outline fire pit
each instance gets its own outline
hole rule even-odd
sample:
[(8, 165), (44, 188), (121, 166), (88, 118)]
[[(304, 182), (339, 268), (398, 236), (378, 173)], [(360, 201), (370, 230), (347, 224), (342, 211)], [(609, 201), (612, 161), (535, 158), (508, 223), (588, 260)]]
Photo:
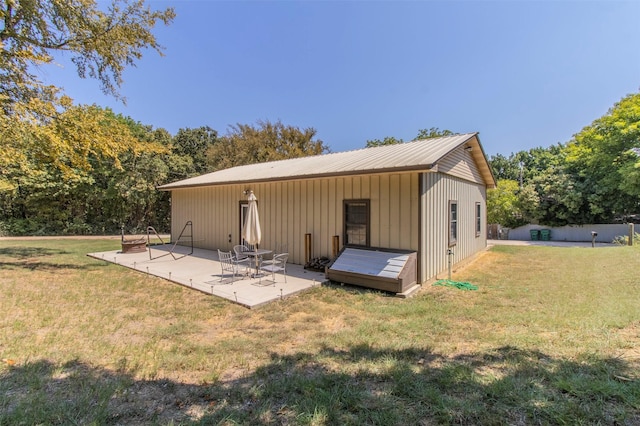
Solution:
[(128, 253), (138, 253), (147, 251), (146, 245), (146, 241), (144, 237), (132, 239), (125, 239), (124, 232), (124, 225), (121, 228), (121, 251), (123, 254)]
[(147, 251), (146, 244), (146, 240), (143, 238), (139, 239), (131, 240), (121, 240), (122, 253), (138, 253)]

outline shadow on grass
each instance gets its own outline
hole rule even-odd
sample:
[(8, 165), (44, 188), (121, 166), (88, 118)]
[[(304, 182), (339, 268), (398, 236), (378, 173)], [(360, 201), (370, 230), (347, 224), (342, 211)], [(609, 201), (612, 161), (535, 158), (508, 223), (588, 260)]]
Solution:
[[(48, 260), (51, 256), (68, 255), (73, 255), (73, 253), (65, 250), (40, 247), (27, 247), (19, 246), (17, 247), (10, 247), (0, 248), (0, 262), (3, 268), (16, 270), (20, 269), (46, 271), (54, 271), (66, 269), (78, 270), (85, 269), (94, 269), (97, 264), (83, 264), (63, 263), (54, 259)], [(101, 264), (99, 266), (106, 266)]]
[(397, 350), (377, 350), (361, 345), (342, 352), (327, 348), (317, 353), (299, 353), (289, 356), (273, 355), (270, 363), (244, 378), (224, 383), (193, 385), (165, 380), (135, 380), (124, 362), (120, 371), (110, 371), (73, 361), (59, 367), (42, 360), (0, 370), (0, 424), (168, 424), (378, 424), (382, 425), (427, 424), (640, 424), (640, 385), (637, 378), (630, 377), (632, 367), (619, 359), (604, 359), (589, 357), (579, 360), (555, 359), (539, 352), (503, 347), (488, 353), (451, 358), (419, 349)]
[(23, 259), (37, 257), (49, 256), (56, 255), (69, 254), (69, 252), (64, 250), (47, 248), (41, 247), (24, 247), (21, 246), (17, 247), (10, 247), (0, 248), (0, 256), (7, 256), (12, 258)]

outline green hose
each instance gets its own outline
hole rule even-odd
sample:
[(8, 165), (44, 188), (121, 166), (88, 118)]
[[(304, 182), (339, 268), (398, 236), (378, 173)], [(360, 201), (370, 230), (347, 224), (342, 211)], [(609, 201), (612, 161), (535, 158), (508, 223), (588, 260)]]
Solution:
[(462, 290), (477, 290), (478, 286), (472, 284), (467, 282), (458, 282), (446, 279), (442, 279), (440, 280), (439, 280), (432, 285), (437, 286), (442, 286), (453, 287)]

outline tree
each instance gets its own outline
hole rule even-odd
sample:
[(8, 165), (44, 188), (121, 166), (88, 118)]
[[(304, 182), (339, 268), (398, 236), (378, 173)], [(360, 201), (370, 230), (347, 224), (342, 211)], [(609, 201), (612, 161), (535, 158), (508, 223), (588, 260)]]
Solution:
[[(417, 136), (412, 140), (419, 140), (435, 138), (453, 135), (456, 134), (449, 130), (442, 130), (442, 131), (435, 127), (428, 129), (420, 129)], [(391, 145), (404, 143), (403, 139), (398, 139), (392, 136), (388, 136), (381, 140), (377, 139), (367, 140), (366, 143), (365, 148), (368, 148), (380, 146)]]
[(196, 129), (180, 129), (173, 139), (172, 152), (178, 155), (185, 155), (191, 157), (193, 161), (194, 171), (195, 174), (202, 174), (208, 172), (207, 153), (208, 149), (216, 143), (217, 139), (217, 132), (208, 126), (204, 126)]
[(640, 147), (640, 93), (628, 95), (616, 104), (603, 116), (584, 128), (567, 144), (567, 168), (576, 174), (588, 193), (590, 210), (595, 214), (600, 214), (609, 220), (620, 219), (640, 211), (640, 185), (638, 172), (640, 168), (640, 158), (638, 154)]
[(441, 130), (436, 127), (432, 127), (429, 129), (420, 129), (417, 135), (413, 140), (418, 140), (435, 138), (449, 136), (457, 134), (447, 129)]
[(84, 156), (87, 150), (116, 161), (121, 150), (118, 144), (104, 145), (87, 140), (79, 142), (83, 146), (79, 152), (73, 153), (78, 140), (66, 137), (63, 132), (51, 133), (48, 128), (51, 122), (58, 120), (57, 116), (72, 106), (72, 101), (58, 88), (40, 81), (33, 71), (53, 62), (55, 54), (70, 53), (80, 78), (97, 78), (103, 91), (120, 99), (118, 90), (123, 81), (122, 74), (126, 66), (134, 65), (142, 56), (144, 50), (150, 48), (162, 54), (162, 48), (151, 31), (158, 20), (168, 25), (176, 15), (171, 7), (163, 11), (151, 11), (142, 0), (113, 0), (106, 11), (100, 10), (94, 0), (0, 0), (0, 129), (0, 167), (24, 159), (25, 149), (37, 149), (45, 161), (57, 157), (60, 149), (68, 156), (55, 164), (72, 163), (71, 166), (85, 168), (89, 165)]
[(489, 162), (494, 175), (497, 180), (503, 180), (516, 181), (520, 182), (521, 172), (522, 171), (521, 164), (518, 160), (516, 155), (512, 153), (509, 157), (499, 154), (494, 155), (489, 158)]
[(230, 127), (226, 135), (220, 138), (216, 143), (209, 147), (208, 160), (210, 170), (218, 170), (240, 165), (257, 163), (322, 154), (329, 151), (321, 140), (314, 140), (316, 130), (312, 128), (302, 130), (293, 126), (286, 126), (279, 121), (272, 123), (268, 121), (258, 121), (258, 126), (239, 124)]
[(488, 223), (497, 223), (509, 228), (514, 228), (522, 225), (527, 222), (524, 217), (519, 195), (520, 193), (520, 186), (518, 181), (502, 179), (498, 180), (496, 188), (487, 190), (487, 219)]
[(395, 137), (391, 137), (387, 136), (382, 140), (378, 139), (368, 140), (366, 142), (366, 148), (389, 145), (399, 144), (403, 143), (403, 139), (396, 139)]
[(498, 179), (514, 180), (519, 182), (523, 185), (527, 184), (530, 180), (556, 167), (564, 164), (564, 160), (566, 155), (565, 146), (561, 144), (557, 144), (546, 148), (541, 147), (533, 148), (527, 151), (520, 151), (516, 153), (512, 153), (507, 157), (501, 154), (492, 155), (489, 160), (494, 176)]
[(12, 102), (28, 100), (40, 91), (50, 92), (31, 71), (35, 67), (54, 62), (54, 52), (70, 52), (80, 78), (90, 77), (98, 79), (104, 92), (118, 97), (118, 88), (123, 83), (122, 74), (125, 67), (133, 64), (142, 57), (143, 49), (152, 48), (162, 55), (162, 49), (151, 30), (159, 20), (167, 24), (176, 16), (172, 8), (161, 11), (151, 11), (142, 0), (113, 0), (107, 11), (100, 11), (95, 0), (0, 0), (0, 17), (3, 26), (0, 30), (0, 69), (2, 73), (0, 87), (5, 95), (3, 106), (6, 112)]
[[(169, 152), (171, 136), (162, 129), (155, 130), (108, 110), (94, 106), (71, 107), (35, 134), (24, 134), (25, 145), (39, 146), (29, 141), (38, 135), (49, 132), (55, 135), (66, 133), (71, 139), (82, 140), (86, 137), (101, 140), (102, 145), (121, 144), (130, 147), (126, 151), (121, 150), (117, 157), (117, 168), (111, 160), (94, 154), (91, 149), (80, 146), (69, 152), (61, 149), (59, 158), (43, 160), (41, 151), (36, 150), (26, 150), (21, 161), (0, 169), (0, 196), (0, 219), (8, 232), (16, 234), (30, 234), (91, 233), (118, 232), (122, 223), (132, 228), (143, 229), (148, 223), (165, 230), (168, 217), (168, 194), (156, 190), (157, 186), (171, 180), (172, 166), (186, 164), (180, 157)], [(83, 168), (74, 167), (68, 159), (68, 155), (84, 155), (88, 166)], [(189, 157), (186, 165), (192, 165)], [(178, 173), (177, 178), (184, 177)]]
[(539, 175), (526, 185), (521, 196), (521, 201), (525, 216), (532, 220), (544, 225), (559, 226), (574, 224), (605, 223), (609, 220), (605, 211), (595, 207), (599, 204), (599, 194), (591, 191), (591, 185), (587, 184), (569, 170), (561, 167), (549, 173)]

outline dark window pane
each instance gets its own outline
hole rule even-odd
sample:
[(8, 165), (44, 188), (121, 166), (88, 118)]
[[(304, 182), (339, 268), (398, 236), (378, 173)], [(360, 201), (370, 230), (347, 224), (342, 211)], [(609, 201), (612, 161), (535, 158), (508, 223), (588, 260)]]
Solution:
[(367, 246), (369, 239), (368, 240), (369, 203), (365, 201), (345, 201), (344, 206), (344, 214), (345, 244), (350, 245), (356, 245)]

